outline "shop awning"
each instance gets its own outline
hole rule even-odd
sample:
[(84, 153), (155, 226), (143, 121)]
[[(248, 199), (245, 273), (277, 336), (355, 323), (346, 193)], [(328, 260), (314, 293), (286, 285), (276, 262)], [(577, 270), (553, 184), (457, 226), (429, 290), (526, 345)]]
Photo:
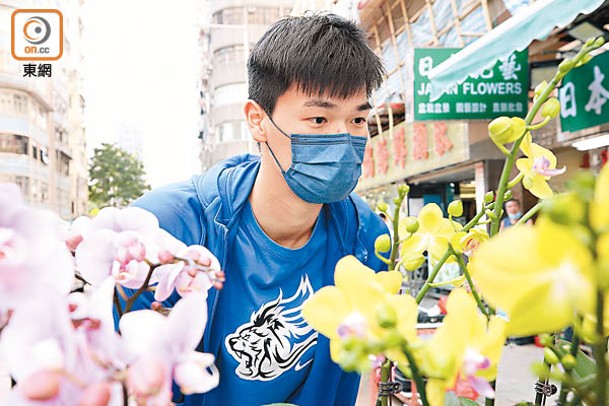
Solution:
[(545, 38), (555, 27), (563, 27), (575, 19), (579, 13), (587, 14), (593, 11), (602, 4), (605, 0), (538, 0), (489, 32), (479, 39), (455, 54), (428, 73), (431, 81), (431, 91), (430, 96), (432, 101), (437, 99), (447, 90), (457, 84), (461, 83), (471, 74), (479, 72), (494, 65), (498, 59), (509, 55), (513, 52), (526, 49), (533, 40)]

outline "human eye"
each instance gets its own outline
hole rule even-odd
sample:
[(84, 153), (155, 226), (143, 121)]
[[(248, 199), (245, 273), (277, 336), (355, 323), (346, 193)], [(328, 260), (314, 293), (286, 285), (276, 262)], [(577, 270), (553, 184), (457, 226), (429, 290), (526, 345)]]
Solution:
[(314, 117), (309, 119), (310, 122), (315, 125), (321, 125), (326, 123), (328, 121), (323, 117)]
[(365, 126), (367, 121), (365, 117), (358, 117), (352, 120), (353, 124), (357, 125), (358, 126)]

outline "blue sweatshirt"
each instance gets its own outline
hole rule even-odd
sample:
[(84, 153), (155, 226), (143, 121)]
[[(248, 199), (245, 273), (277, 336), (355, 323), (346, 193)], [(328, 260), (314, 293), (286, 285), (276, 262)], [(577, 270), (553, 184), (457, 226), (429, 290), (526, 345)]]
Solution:
[[(134, 206), (144, 208), (157, 216), (161, 227), (186, 244), (191, 245), (198, 244), (207, 247), (219, 260), (228, 281), (231, 277), (231, 269), (226, 267), (233, 253), (240, 219), (245, 209), (260, 166), (260, 157), (247, 154), (230, 158), (219, 163), (203, 174), (194, 176), (191, 180), (166, 186), (147, 193), (135, 202)], [(377, 236), (387, 233), (387, 226), (356, 194), (352, 194), (343, 201), (324, 205), (323, 209), (328, 230), (327, 234), (338, 253), (337, 258), (348, 255), (353, 255), (376, 272), (387, 268), (374, 254), (374, 242)], [(329, 343), (325, 337), (319, 335), (315, 346), (310, 349), (314, 352), (305, 380), (290, 398), (277, 401), (289, 401), (301, 406), (334, 405), (354, 405), (359, 383), (359, 375), (342, 371), (330, 358)], [(224, 338), (210, 331), (217, 323), (215, 319), (223, 316), (217, 314), (218, 304), (222, 291), (211, 289), (208, 296), (208, 323), (198, 350), (218, 355)], [(211, 406), (218, 402), (206, 401), (209, 396), (201, 395), (182, 396), (178, 394), (173, 400), (185, 405)], [(331, 261), (321, 273), (320, 280), (322, 286), (333, 284), (335, 262)], [(142, 295), (134, 308), (148, 308), (153, 299), (152, 295)], [(241, 405), (260, 405), (257, 400), (248, 395)], [(163, 305), (170, 306), (180, 298), (175, 292)], [(223, 300), (223, 312), (230, 312), (226, 308), (232, 301)], [(265, 251), (251, 252), (252, 257), (263, 255)], [(238, 299), (233, 301), (236, 309), (240, 304)], [(248, 254), (241, 249), (240, 256)]]

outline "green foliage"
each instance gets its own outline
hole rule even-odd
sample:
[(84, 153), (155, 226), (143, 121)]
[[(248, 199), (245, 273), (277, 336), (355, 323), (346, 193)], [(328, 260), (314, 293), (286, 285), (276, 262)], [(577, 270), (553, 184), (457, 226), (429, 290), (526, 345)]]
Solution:
[(89, 169), (89, 202), (95, 208), (107, 206), (124, 207), (128, 205), (151, 187), (144, 180), (145, 174), (143, 163), (133, 155), (112, 144), (102, 143), (101, 147), (95, 148)]

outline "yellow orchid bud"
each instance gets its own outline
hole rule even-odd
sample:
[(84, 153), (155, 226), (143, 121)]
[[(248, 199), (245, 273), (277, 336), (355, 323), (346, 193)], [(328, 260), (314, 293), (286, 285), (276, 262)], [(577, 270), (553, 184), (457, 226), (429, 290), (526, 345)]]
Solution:
[(391, 239), (389, 234), (384, 234), (377, 237), (374, 247), (377, 252), (388, 252), (391, 248)]
[(510, 118), (506, 116), (502, 116), (495, 119), (490, 123), (488, 127), (490, 138), (501, 144), (504, 144), (511, 141), (509, 141), (512, 135), (512, 128), (513, 124)]
[(381, 200), (377, 204), (377, 210), (383, 213), (386, 213), (388, 209), (388, 207), (387, 203)]
[(399, 197), (395, 197), (393, 200), (394, 204), (399, 205), (401, 204), (402, 200), (403, 199)]
[(594, 46), (597, 48), (603, 46), (605, 44), (605, 40), (604, 37), (598, 37), (594, 42)]
[(547, 81), (544, 80), (536, 86), (534, 90), (535, 98), (539, 97), (543, 92), (547, 86), (548, 85)]
[(419, 227), (419, 223), (417, 218), (412, 216), (410, 216), (404, 219), (404, 223), (405, 229), (408, 233), (416, 233)]
[(574, 61), (571, 59), (564, 59), (559, 65), (558, 67), (560, 72), (564, 74), (565, 74), (572, 69), (574, 65)]
[(559, 362), (559, 359), (557, 355), (551, 348), (547, 347), (545, 348), (544, 349), (544, 359), (548, 364), (553, 365)]
[(406, 196), (409, 192), (410, 191), (410, 187), (407, 185), (400, 185), (398, 188), (398, 192), (401, 197), (402, 197)]
[(485, 213), (491, 220), (497, 219), (497, 215), (491, 210), (486, 210)]
[(589, 47), (593, 45), (595, 41), (595, 38), (594, 37), (590, 37), (592, 38), (588, 38), (585, 42), (584, 45), (587, 47)]
[(447, 210), (450, 215), (454, 217), (458, 217), (462, 216), (463, 212), (463, 204), (461, 200), (453, 200), (449, 205)]
[(545, 347), (546, 347), (550, 346), (554, 344), (554, 338), (549, 334), (544, 334), (546, 333), (539, 335), (540, 339), (540, 343)]
[(487, 204), (493, 201), (494, 199), (494, 192), (492, 191), (488, 191), (484, 196), (484, 203)]
[(504, 201), (505, 201), (509, 200), (513, 198), (513, 194), (511, 190), (507, 190), (504, 195)]
[(555, 98), (549, 98), (543, 105), (541, 111), (541, 115), (544, 117), (548, 117), (551, 119), (557, 117), (560, 112), (560, 102)]
[(413, 271), (421, 267), (425, 261), (425, 257), (421, 255), (421, 256), (412, 257), (407, 259), (402, 262), (403, 266), (409, 271)]
[(571, 354), (565, 354), (560, 360), (564, 368), (568, 370), (575, 368), (575, 367), (577, 363), (576, 358)]
[(513, 142), (523, 136), (526, 128), (526, 123), (521, 119), (515, 117), (511, 118), (504, 116), (491, 121), (488, 127), (490, 138), (499, 144), (504, 144)]
[(391, 328), (396, 326), (397, 320), (397, 315), (396, 311), (389, 303), (381, 302), (376, 306), (375, 310), (376, 316), (380, 326), (383, 328)]
[(582, 58), (575, 66), (576, 68), (582, 66), (586, 64), (593, 59), (592, 55), (588, 54), (587, 54), (582, 57)]

